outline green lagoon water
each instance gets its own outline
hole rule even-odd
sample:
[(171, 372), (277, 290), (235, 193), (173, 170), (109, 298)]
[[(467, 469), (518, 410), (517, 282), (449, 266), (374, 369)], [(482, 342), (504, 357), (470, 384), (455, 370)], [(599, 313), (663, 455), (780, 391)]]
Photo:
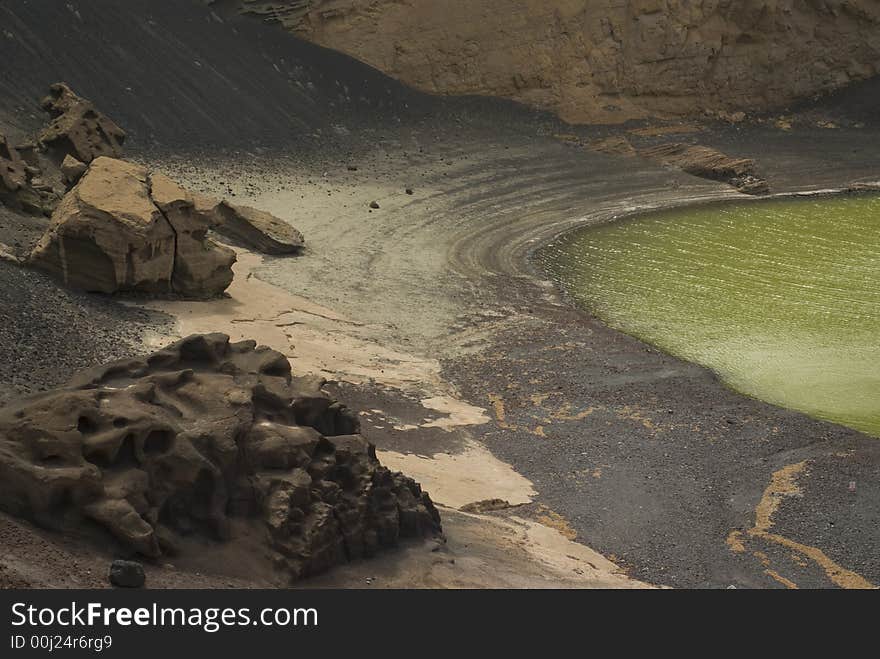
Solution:
[(713, 369), (736, 391), (880, 436), (880, 197), (853, 196), (817, 198), (704, 206), (647, 215), (576, 232), (543, 249), (539, 257), (572, 297), (610, 325), (680, 357)]

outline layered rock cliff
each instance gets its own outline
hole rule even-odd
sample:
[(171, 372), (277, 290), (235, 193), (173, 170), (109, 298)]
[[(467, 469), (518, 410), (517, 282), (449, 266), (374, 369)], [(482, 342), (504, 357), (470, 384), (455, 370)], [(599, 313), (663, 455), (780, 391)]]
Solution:
[(302, 38), (349, 54), (421, 90), (441, 94), (475, 94), (505, 97), (555, 112), (570, 122), (613, 122), (649, 116), (698, 114), (704, 111), (767, 111), (880, 73), (880, 2), (874, 0), (230, 0), (222, 4), (278, 22)]

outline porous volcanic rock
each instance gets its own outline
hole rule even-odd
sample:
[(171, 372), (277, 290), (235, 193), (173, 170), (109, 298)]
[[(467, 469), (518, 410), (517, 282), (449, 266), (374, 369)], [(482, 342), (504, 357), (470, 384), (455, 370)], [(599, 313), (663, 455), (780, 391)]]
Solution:
[(25, 156), (30, 153), (22, 154), (18, 147), (12, 145), (5, 135), (0, 134), (0, 202), (13, 210), (35, 215), (49, 214), (57, 199), (51, 187), (41, 183), (39, 168), (29, 163)]
[(122, 156), (121, 146), (126, 134), (116, 124), (95, 109), (90, 102), (78, 96), (64, 82), (50, 85), (50, 93), (42, 102), (43, 107), (54, 119), (39, 133), (36, 140), (13, 146), (0, 134), (0, 202), (12, 210), (29, 214), (51, 216), (65, 190), (74, 185), (86, 170), (87, 163), (102, 155), (116, 157)]
[(122, 154), (122, 145), (126, 136), (125, 132), (109, 118), (97, 110), (91, 102), (78, 96), (66, 83), (61, 82), (50, 85), (50, 94), (41, 101), (41, 106), (54, 118), (39, 134), (38, 139), (60, 163), (67, 154), (86, 164), (100, 156), (119, 158)]
[(123, 548), (152, 558), (179, 551), (189, 537), (217, 542), (236, 541), (238, 531), (265, 543), (277, 568), (286, 569), (293, 579), (319, 572), (341, 562), (367, 556), (404, 538), (440, 534), (439, 513), (417, 483), (380, 465), (373, 446), (358, 434), (357, 416), (322, 392), (322, 379), (293, 377), (285, 356), (251, 341), (231, 343), (225, 334), (193, 335), (141, 359), (122, 360), (79, 373), (67, 386), (21, 399), (0, 410), (0, 507), (13, 514), (62, 530), (89, 520), (97, 523), (95, 533), (109, 532)]
[(244, 206), (233, 205), (224, 200), (210, 208), (207, 213), (213, 224), (213, 230), (245, 246), (265, 254), (276, 255), (296, 254), (301, 251), (304, 245), (303, 235), (291, 225), (267, 212)]
[(0, 133), (0, 198), (5, 204), (10, 205), (15, 201), (14, 195), (22, 189), (27, 183), (26, 164), (17, 151), (5, 136)]
[(28, 262), (58, 277), (67, 285), (88, 291), (108, 293), (127, 291), (161, 295), (173, 293), (189, 297), (208, 297), (221, 293), (232, 281), (233, 251), (215, 244), (206, 237), (208, 222), (196, 210), (192, 196), (164, 176), (157, 174), (151, 176), (145, 168), (129, 162), (101, 156), (94, 160), (75, 187), (68, 192), (56, 208), (49, 228), (32, 252)]
[(235, 0), (241, 10), (278, 23), (301, 37), (348, 54), (408, 84), (431, 93), (500, 96), (552, 111), (571, 123), (609, 123), (650, 116), (696, 115), (705, 111), (754, 112), (777, 108), (880, 73), (880, 4), (875, 0), (588, 0), (447, 0), (438, 3), (421, 0)]

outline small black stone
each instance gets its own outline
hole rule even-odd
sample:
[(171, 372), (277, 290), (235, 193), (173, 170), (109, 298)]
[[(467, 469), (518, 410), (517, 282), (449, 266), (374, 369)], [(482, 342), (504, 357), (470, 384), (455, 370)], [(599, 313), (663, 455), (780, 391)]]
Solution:
[(377, 201), (372, 201), (370, 204), (370, 208), (373, 209), (379, 209), (380, 207)]
[(136, 588), (142, 587), (145, 582), (145, 574), (142, 565), (136, 561), (118, 560), (114, 560), (111, 565), (110, 569), (109, 578), (111, 583), (119, 587)]
[(406, 194), (409, 195), (413, 195), (413, 190), (410, 188), (406, 188), (405, 191)]

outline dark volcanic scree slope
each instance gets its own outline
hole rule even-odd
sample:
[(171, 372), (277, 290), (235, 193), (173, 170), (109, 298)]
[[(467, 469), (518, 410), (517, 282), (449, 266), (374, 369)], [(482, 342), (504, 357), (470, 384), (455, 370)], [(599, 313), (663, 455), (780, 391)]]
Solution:
[(126, 128), (134, 148), (148, 143), (228, 148), (291, 144), (342, 121), (349, 127), (379, 121), (395, 124), (426, 112), (437, 103), (345, 55), (299, 41), (275, 27), (233, 13), (223, 16), (194, 2), (175, 0), (91, 0), (87, 2), (65, 3), (0, 0), (0, 60), (4, 69), (0, 81), (0, 114), (23, 131), (32, 129), (45, 119), (36, 104), (51, 83), (63, 80)]

